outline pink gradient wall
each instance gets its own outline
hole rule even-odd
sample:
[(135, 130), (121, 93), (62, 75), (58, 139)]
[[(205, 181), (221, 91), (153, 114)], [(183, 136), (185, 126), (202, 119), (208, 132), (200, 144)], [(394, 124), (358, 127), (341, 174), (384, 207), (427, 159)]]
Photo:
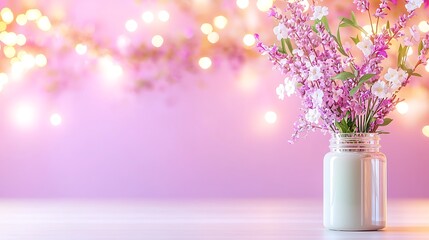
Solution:
[[(322, 197), (322, 157), (328, 150), (328, 137), (316, 132), (292, 146), (287, 142), (292, 132), (293, 123), (298, 113), (298, 100), (291, 98), (282, 103), (275, 95), (275, 88), (281, 78), (263, 58), (255, 61), (249, 61), (245, 67), (246, 74), (228, 69), (217, 71), (212, 70), (197, 76), (188, 76), (184, 82), (160, 91), (137, 94), (110, 94), (98, 90), (99, 76), (85, 76), (86, 85), (50, 97), (29, 91), (5, 93), (0, 98), (0, 197), (74, 198), (172, 198)], [(394, 197), (429, 197), (429, 138), (422, 136), (421, 127), (429, 124), (429, 118), (414, 118), (412, 114), (404, 116), (394, 113), (395, 120), (389, 129), (393, 133), (382, 137), (382, 150), (388, 157), (389, 196)], [(135, 11), (131, 1), (109, 1), (108, 6), (102, 1), (63, 1), (70, 15), (77, 22), (84, 24), (91, 20), (110, 19), (111, 26), (122, 25), (129, 12)], [(43, 111), (61, 110), (64, 124), (55, 128), (42, 119), (33, 129), (18, 129), (10, 121), (9, 110), (15, 100), (27, 100), (36, 95), (41, 103)], [(278, 113), (278, 122), (272, 125), (264, 122), (264, 113), (270, 110)], [(102, 28), (102, 35), (116, 34), (113, 30)], [(103, 11), (97, 11), (102, 3)]]
[[(84, 90), (69, 92), (56, 99), (58, 108), (66, 110), (63, 114), (64, 124), (56, 129), (46, 124), (30, 131), (10, 128), (5, 120), (7, 116), (2, 115), (0, 146), (0, 197), (137, 197), (160, 198), (251, 197), (320, 197), (322, 192), (322, 158), (327, 151), (328, 137), (315, 133), (293, 145), (287, 143), (296, 113), (290, 105), (294, 103), (292, 99), (283, 104), (272, 95), (276, 81), (259, 72), (257, 88), (246, 92), (241, 88), (236, 76), (226, 72), (219, 76), (204, 76), (205, 87), (199, 88), (192, 86), (174, 88), (163, 93), (155, 92), (122, 99), (103, 99)], [(383, 151), (388, 155), (389, 195), (393, 197), (429, 197), (427, 185), (429, 181), (428, 168), (429, 139), (422, 136), (419, 125), (400, 124), (406, 119), (398, 119), (391, 127), (392, 134), (382, 137)], [(279, 116), (278, 122), (272, 126), (264, 122), (263, 116), (266, 110), (275, 110)], [(7, 109), (7, 102), (2, 101), (0, 109)]]

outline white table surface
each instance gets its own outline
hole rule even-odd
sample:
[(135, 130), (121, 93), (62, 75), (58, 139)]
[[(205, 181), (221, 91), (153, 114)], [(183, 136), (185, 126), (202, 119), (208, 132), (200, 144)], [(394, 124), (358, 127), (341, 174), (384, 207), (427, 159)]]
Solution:
[(388, 207), (388, 226), (384, 231), (370, 232), (352, 232), (330, 231), (323, 228), (322, 223), (322, 200), (286, 200), (212, 200), (190, 201), (147, 201), (141, 200), (127, 201), (77, 200), (0, 200), (0, 239), (23, 239), (27, 240), (50, 239), (60, 240), (65, 239), (116, 239), (120, 240), (137, 239), (148, 239), (152, 240), (163, 239), (225, 239), (244, 240), (259, 239), (263, 240), (288, 239), (429, 239), (429, 200), (390, 200)]

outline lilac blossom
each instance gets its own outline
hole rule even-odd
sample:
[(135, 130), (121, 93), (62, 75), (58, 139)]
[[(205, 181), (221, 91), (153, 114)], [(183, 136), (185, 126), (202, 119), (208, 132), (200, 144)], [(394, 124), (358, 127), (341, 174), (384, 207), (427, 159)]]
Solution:
[[(341, 43), (341, 39), (331, 33), (326, 22), (326, 17), (329, 12), (327, 7), (319, 6), (312, 6), (312, 13), (304, 11), (302, 0), (298, 0), (291, 2), (287, 1), (285, 10), (281, 11), (274, 7), (269, 11), (269, 15), (277, 20), (278, 24), (273, 30), (280, 44), (267, 45), (261, 42), (258, 35), (254, 35), (258, 41), (257, 47), (262, 55), (266, 55), (276, 68), (285, 76), (284, 82), (275, 89), (278, 96), (282, 100), (287, 96), (296, 95), (301, 98), (301, 113), (294, 125), (294, 132), (291, 143), (311, 131), (320, 130), (324, 132), (344, 133), (363, 132), (377, 132), (379, 127), (386, 121), (388, 115), (400, 100), (396, 95), (401, 88), (406, 86), (415, 72), (418, 66), (426, 63), (426, 55), (429, 50), (429, 34), (425, 35), (422, 41), (414, 26), (410, 28), (410, 36), (403, 39), (406, 22), (415, 15), (415, 11), (421, 4), (422, 0), (407, 0), (406, 5), (408, 13), (401, 15), (396, 23), (389, 29), (378, 27), (378, 22), (387, 15), (386, 10), (390, 9), (387, 0), (381, 0), (380, 5), (371, 16), (368, 0), (356, 0), (352, 1), (360, 12), (368, 11), (369, 17), (375, 16), (377, 20), (377, 25), (373, 31), (364, 38), (355, 40), (356, 46), (362, 53), (356, 56), (352, 54), (351, 47)], [(408, 46), (420, 42), (419, 61), (410, 69), (410, 64), (405, 62), (406, 58), (395, 66), (385, 66), (384, 60), (388, 59), (392, 40), (397, 40), (406, 51)], [(356, 28), (357, 23), (354, 16), (346, 21), (350, 25)]]
[(374, 16), (378, 18), (383, 18), (388, 14), (385, 12), (385, 8), (386, 9), (390, 10), (390, 7), (388, 5), (388, 0), (381, 0), (381, 1), (378, 8), (377, 8), (375, 13)]
[(356, 4), (357, 9), (362, 12), (368, 11), (369, 9), (369, 0), (354, 0), (353, 3)]

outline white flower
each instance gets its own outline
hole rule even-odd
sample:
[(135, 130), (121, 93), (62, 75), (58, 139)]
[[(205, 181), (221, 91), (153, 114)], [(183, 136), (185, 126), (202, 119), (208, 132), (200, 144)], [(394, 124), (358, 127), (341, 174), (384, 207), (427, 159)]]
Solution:
[(397, 70), (395, 69), (389, 68), (387, 73), (384, 76), (384, 77), (387, 81), (391, 83), (392, 86), (395, 90), (399, 88), (406, 79), (407, 79), (408, 75), (405, 71), (401, 69)]
[(308, 79), (309, 81), (313, 81), (317, 80), (323, 76), (322, 74), (319, 66), (311, 66), (309, 70), (309, 74)]
[(322, 90), (318, 89), (311, 94), (313, 104), (316, 106), (321, 106), (323, 102), (323, 100), (324, 92)]
[(393, 93), (394, 93), (399, 89), (400, 85), (392, 84), (391, 86), (387, 88), (386, 97), (389, 97), (393, 95)]
[(304, 54), (303, 50), (299, 49), (294, 49), (292, 52), (292, 53), (301, 57), (304, 55)]
[(402, 84), (408, 77), (408, 73), (401, 69), (399, 69), (398, 72), (398, 79)]
[(274, 27), (273, 31), (275, 35), (276, 35), (278, 40), (281, 41), (281, 39), (283, 39), (288, 38), (287, 29), (285, 25), (281, 23), (279, 23), (279, 25), (275, 27)]
[(328, 11), (328, 7), (322, 6), (315, 6), (314, 9), (313, 16), (309, 19), (313, 20), (317, 20), (316, 19), (320, 20), (324, 17), (322, 16), (327, 16), (329, 14)]
[(420, 7), (423, 2), (423, 0), (409, 0), (406, 4), (405, 6), (408, 12), (410, 12), (418, 8), (420, 8)]
[(372, 53), (374, 46), (370, 39), (365, 39), (358, 43), (357, 42), (357, 47), (362, 51), (365, 57), (367, 57)]
[(281, 84), (276, 88), (276, 92), (280, 100), (284, 100), (285, 94), (285, 86), (282, 84)]
[(389, 93), (389, 90), (387, 85), (384, 81), (380, 81), (380, 80), (376, 82), (375, 82), (372, 87), (371, 90), (372, 94), (380, 98), (384, 98), (388, 97)]
[(398, 80), (398, 71), (396, 69), (390, 68), (389, 68), (387, 73), (384, 76), (385, 79), (389, 82), (394, 82)]
[(388, 71), (386, 72), (388, 73), (384, 74), (384, 79), (385, 79), (390, 82), (392, 79), (398, 77), (398, 71), (397, 73), (396, 69), (390, 68), (386, 70)]
[(292, 95), (296, 92), (297, 86), (297, 81), (288, 79), (289, 78), (285, 78), (284, 83), (285, 81), (284, 85), (284, 89), (286, 92), (287, 96), (291, 96)]
[(310, 110), (306, 113), (305, 118), (305, 119), (311, 123), (319, 124), (318, 123), (318, 121), (321, 115), (320, 114), (318, 110), (316, 109), (308, 109)]

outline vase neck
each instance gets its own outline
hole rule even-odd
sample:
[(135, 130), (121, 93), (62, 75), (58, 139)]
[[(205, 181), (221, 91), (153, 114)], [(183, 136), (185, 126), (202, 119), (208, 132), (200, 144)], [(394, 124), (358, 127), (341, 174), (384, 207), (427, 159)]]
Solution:
[(380, 146), (379, 141), (380, 139), (379, 134), (375, 133), (336, 133), (331, 136), (329, 149), (333, 152), (379, 152)]

